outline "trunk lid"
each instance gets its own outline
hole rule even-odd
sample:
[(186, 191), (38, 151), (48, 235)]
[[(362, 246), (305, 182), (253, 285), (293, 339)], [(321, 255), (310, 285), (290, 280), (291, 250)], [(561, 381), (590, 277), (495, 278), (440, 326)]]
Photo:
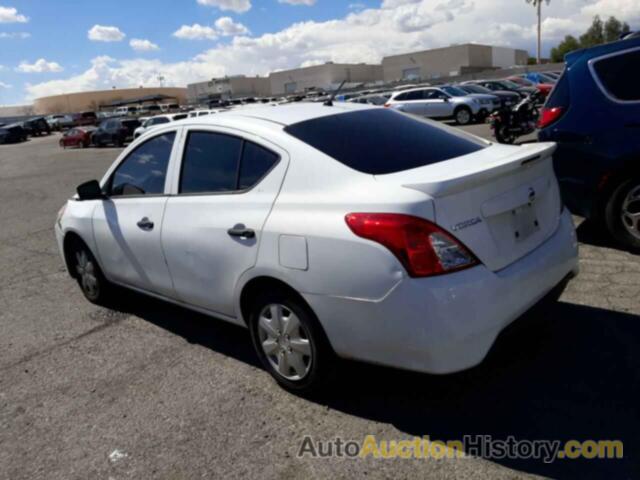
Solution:
[(535, 249), (554, 233), (558, 225), (561, 212), (561, 199), (552, 164), (552, 155), (555, 149), (555, 143), (538, 143), (516, 147), (495, 144), (483, 150), (461, 157), (419, 168), (391, 174), (376, 176), (376, 180), (420, 191), (432, 198), (435, 211), (435, 222), (441, 227), (450, 232), (470, 249), (484, 265), (493, 271), (501, 270)]

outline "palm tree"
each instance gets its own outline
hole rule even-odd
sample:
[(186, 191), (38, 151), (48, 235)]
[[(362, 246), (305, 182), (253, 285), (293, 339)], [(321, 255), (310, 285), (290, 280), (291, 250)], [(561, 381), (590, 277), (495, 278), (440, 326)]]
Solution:
[(542, 5), (543, 1), (546, 1), (547, 5), (551, 2), (548, 0), (526, 0), (527, 3), (532, 3), (535, 8), (536, 6), (537, 12), (537, 63), (540, 64), (541, 62), (541, 13)]

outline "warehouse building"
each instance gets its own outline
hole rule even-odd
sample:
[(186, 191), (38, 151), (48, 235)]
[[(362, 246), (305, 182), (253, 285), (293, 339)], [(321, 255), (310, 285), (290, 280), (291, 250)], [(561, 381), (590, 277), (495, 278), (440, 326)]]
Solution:
[(298, 93), (314, 90), (324, 90), (328, 91), (334, 89), (344, 81), (349, 84), (355, 84), (381, 82), (383, 78), (382, 65), (358, 64), (341, 64), (329, 62), (324, 64), (270, 73), (269, 78), (272, 95), (280, 95)]
[(243, 75), (238, 75), (229, 77), (217, 78), (207, 81), (187, 85), (189, 103), (195, 104), (232, 98), (270, 96), (270, 83), (268, 78), (264, 77), (247, 77)]
[(509, 48), (472, 44), (464, 44), (447, 47), (384, 57), (382, 61), (385, 82), (391, 82), (401, 80), (422, 80), (437, 79), (442, 77), (455, 76), (495, 69), (527, 65), (529, 56), (527, 51)]
[(39, 98), (34, 101), (33, 108), (34, 112), (39, 115), (44, 115), (60, 113), (88, 111), (97, 111), (106, 106), (111, 105), (117, 102), (146, 97), (150, 98), (156, 96), (166, 98), (168, 103), (177, 103), (182, 104), (186, 102), (187, 88), (160, 87), (156, 88), (145, 88), (117, 89), (98, 91), (80, 92)]

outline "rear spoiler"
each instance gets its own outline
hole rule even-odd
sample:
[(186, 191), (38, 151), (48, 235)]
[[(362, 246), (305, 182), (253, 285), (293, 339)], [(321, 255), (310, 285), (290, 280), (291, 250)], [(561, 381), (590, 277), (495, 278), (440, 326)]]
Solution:
[[(424, 178), (429, 179), (418, 183), (409, 182), (403, 183), (404, 187), (420, 191), (434, 197), (441, 197), (469, 189), (493, 179), (510, 173), (521, 168), (526, 168), (551, 157), (556, 149), (556, 143), (537, 143), (520, 146), (519, 148), (498, 146), (489, 147), (483, 151), (487, 158), (485, 162), (480, 159), (472, 162), (469, 156), (459, 157), (450, 161), (438, 164), (436, 168), (434, 166), (422, 167), (429, 169), (429, 173), (425, 172)], [(414, 172), (408, 177), (414, 179), (421, 176), (413, 170), (404, 173)], [(499, 149), (509, 150), (507, 155), (500, 155)], [(472, 156), (477, 157), (479, 152), (475, 152)]]

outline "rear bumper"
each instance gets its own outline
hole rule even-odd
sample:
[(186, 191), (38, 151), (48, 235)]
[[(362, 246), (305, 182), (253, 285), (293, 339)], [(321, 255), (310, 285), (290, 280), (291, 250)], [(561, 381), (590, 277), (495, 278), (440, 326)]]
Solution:
[(482, 266), (443, 276), (421, 279), (404, 278), (382, 298), (375, 301), (307, 294), (303, 295), (318, 316), (336, 353), (342, 357), (422, 372), (442, 374), (455, 372), (475, 366), (483, 360), (501, 331), (537, 303), (566, 278), (578, 272), (578, 250), (574, 227), (569, 213), (565, 211), (555, 234), (532, 252), (500, 271), (493, 272)]

